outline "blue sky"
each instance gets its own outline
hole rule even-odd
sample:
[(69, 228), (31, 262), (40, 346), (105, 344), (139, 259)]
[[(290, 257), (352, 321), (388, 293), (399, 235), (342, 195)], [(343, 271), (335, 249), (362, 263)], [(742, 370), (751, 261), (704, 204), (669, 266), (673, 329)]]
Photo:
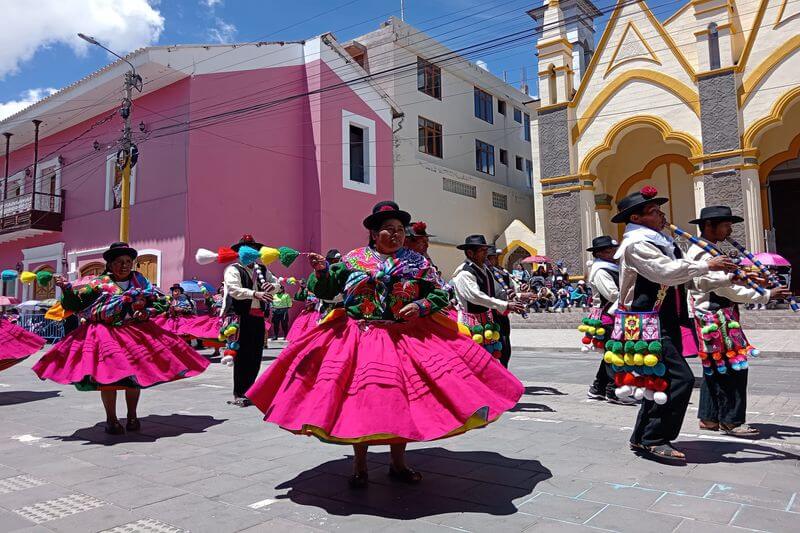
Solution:
[[(5, 6), (5, 27), (0, 39), (0, 116), (5, 116), (21, 107), (100, 68), (112, 59), (104, 51), (87, 45), (74, 36), (79, 31), (92, 35), (120, 53), (151, 44), (185, 44), (271, 40), (296, 40), (331, 31), (342, 41), (373, 30), (391, 15), (400, 16), (400, 0), (296, 0), (292, 2), (269, 0), (38, 0), (39, 8), (31, 11), (27, 2), (17, 1)], [(456, 49), (534, 27), (533, 21), (524, 14), (526, 10), (541, 3), (522, 0), (405, 0), (406, 21)], [(532, 38), (511, 45), (481, 53), (471, 59), (485, 61), (490, 70), (501, 77), (506, 70), (510, 84), (519, 85), (524, 67), (531, 84), (535, 86), (535, 60)], [(674, 0), (651, 0), (650, 7), (661, 21), (672, 14), (682, 4)], [(600, 11), (608, 11), (616, 0), (594, 0)], [(608, 18), (608, 13), (597, 21), (598, 37)]]

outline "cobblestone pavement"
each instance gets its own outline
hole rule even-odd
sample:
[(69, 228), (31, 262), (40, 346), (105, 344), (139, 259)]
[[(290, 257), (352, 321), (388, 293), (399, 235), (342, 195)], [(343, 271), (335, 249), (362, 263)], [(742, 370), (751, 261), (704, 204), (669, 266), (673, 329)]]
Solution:
[(371, 455), (370, 488), (356, 493), (346, 487), (351, 450), (291, 435), (262, 421), (256, 408), (240, 409), (227, 405), (231, 370), (214, 363), (202, 376), (144, 391), (141, 404), (142, 433), (114, 438), (102, 432), (99, 395), (38, 381), (29, 370), (35, 357), (0, 374), (0, 531), (136, 532), (323, 531), (634, 531), (639, 532), (800, 531), (800, 386), (800, 371), (791, 359), (759, 359), (752, 364), (749, 421), (761, 430), (763, 439), (750, 441), (697, 430), (697, 389), (679, 441), (690, 457), (686, 466), (668, 466), (635, 457), (625, 446), (637, 408), (587, 401), (585, 388), (596, 370), (596, 357), (581, 354), (521, 352), (514, 355), (511, 368), (526, 384), (526, 393), (514, 410), (488, 428), (439, 442), (410, 446), (408, 461), (426, 475), (422, 485), (411, 487), (389, 481), (385, 446)]

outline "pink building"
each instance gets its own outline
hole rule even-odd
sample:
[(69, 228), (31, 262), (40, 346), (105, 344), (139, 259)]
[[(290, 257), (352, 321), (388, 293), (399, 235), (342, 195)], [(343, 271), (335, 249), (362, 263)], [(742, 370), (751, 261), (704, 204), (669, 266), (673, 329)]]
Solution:
[[(392, 145), (393, 120), (400, 116), (398, 108), (378, 86), (362, 78), (367, 74), (330, 33), (302, 42), (209, 46), (150, 47), (127, 56), (144, 80), (143, 92), (135, 95), (132, 117), (139, 159), (132, 177), (130, 243), (140, 251), (139, 269), (161, 287), (195, 276), (216, 283), (221, 277), (221, 265), (198, 266), (193, 259), (197, 247), (215, 248), (235, 242), (245, 231), (271, 246), (286, 245), (302, 250), (351, 249), (367, 241), (360, 222), (376, 201), (393, 198)], [(94, 273), (103, 266), (100, 255), (110, 242), (118, 240), (119, 218), (117, 176), (114, 163), (122, 124), (118, 111), (126, 64), (119, 60), (0, 123), (0, 132), (10, 134), (10, 155), (7, 162), (0, 144), (0, 177), (8, 175), (0, 189), (0, 269), (48, 270), (80, 276)], [(54, 295), (45, 288), (4, 282), (0, 294), (39, 299)], [(34, 166), (34, 119), (40, 121), (37, 162)], [(297, 263), (291, 274), (306, 275), (305, 265)], [(277, 275), (289, 273), (278, 265)]]

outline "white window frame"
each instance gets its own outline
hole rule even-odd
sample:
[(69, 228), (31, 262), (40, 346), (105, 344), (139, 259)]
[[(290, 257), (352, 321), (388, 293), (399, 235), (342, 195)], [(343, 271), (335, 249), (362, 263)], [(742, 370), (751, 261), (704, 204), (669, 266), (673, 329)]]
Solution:
[(24, 169), (8, 177), (7, 179), (9, 186), (13, 183), (18, 183), (20, 187), (19, 195), (18, 193), (15, 197), (6, 198), (4, 194), (4, 186), (0, 183), (0, 200), (6, 202), (4, 213), (7, 215), (17, 214), (30, 210), (30, 199), (25, 200), (23, 197), (25, 196), (25, 178), (26, 178)]
[[(107, 211), (113, 210), (113, 186), (114, 170), (117, 154), (117, 152), (107, 155), (106, 166), (105, 193), (105, 200), (104, 209)], [(130, 182), (130, 205), (133, 206), (135, 204), (137, 175), (138, 164), (131, 169)]]
[[(49, 191), (40, 190), (44, 185), (42, 181), (44, 176), (44, 171), (55, 166), (55, 185), (56, 195), (60, 196), (61, 184), (61, 162), (60, 157), (55, 157), (50, 160), (38, 163), (37, 170), (34, 182), (34, 189), (38, 195), (38, 193), (49, 194)], [(54, 198), (54, 206), (55, 212), (60, 212), (61, 202), (61, 198), (59, 197)]]
[[(342, 110), (342, 183), (344, 188), (369, 194), (376, 195), (377, 176), (376, 145), (376, 132), (375, 121), (343, 109)], [(365, 182), (361, 183), (350, 180), (350, 154), (349, 131), (351, 124), (364, 130), (364, 143), (366, 147), (365, 162)]]
[[(59, 275), (63, 273), (64, 252), (65, 242), (57, 242), (52, 244), (29, 248), (22, 250), (23, 256), (23, 271), (30, 271), (32, 264), (46, 263), (55, 262), (55, 274)], [(32, 285), (22, 285), (22, 301), (26, 301), (32, 297)], [(60, 297), (61, 293), (60, 289), (56, 287), (56, 298)]]

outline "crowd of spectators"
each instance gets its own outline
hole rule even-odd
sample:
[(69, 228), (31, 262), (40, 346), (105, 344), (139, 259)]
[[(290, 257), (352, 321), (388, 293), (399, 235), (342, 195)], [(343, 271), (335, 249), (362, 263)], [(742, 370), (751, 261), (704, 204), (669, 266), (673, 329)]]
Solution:
[(574, 283), (570, 281), (569, 274), (562, 260), (552, 264), (528, 265), (517, 262), (512, 271), (512, 276), (520, 288), (520, 292), (529, 292), (534, 295), (528, 307), (534, 312), (559, 312), (570, 311), (574, 308), (587, 308), (591, 303), (591, 288), (582, 280)]

